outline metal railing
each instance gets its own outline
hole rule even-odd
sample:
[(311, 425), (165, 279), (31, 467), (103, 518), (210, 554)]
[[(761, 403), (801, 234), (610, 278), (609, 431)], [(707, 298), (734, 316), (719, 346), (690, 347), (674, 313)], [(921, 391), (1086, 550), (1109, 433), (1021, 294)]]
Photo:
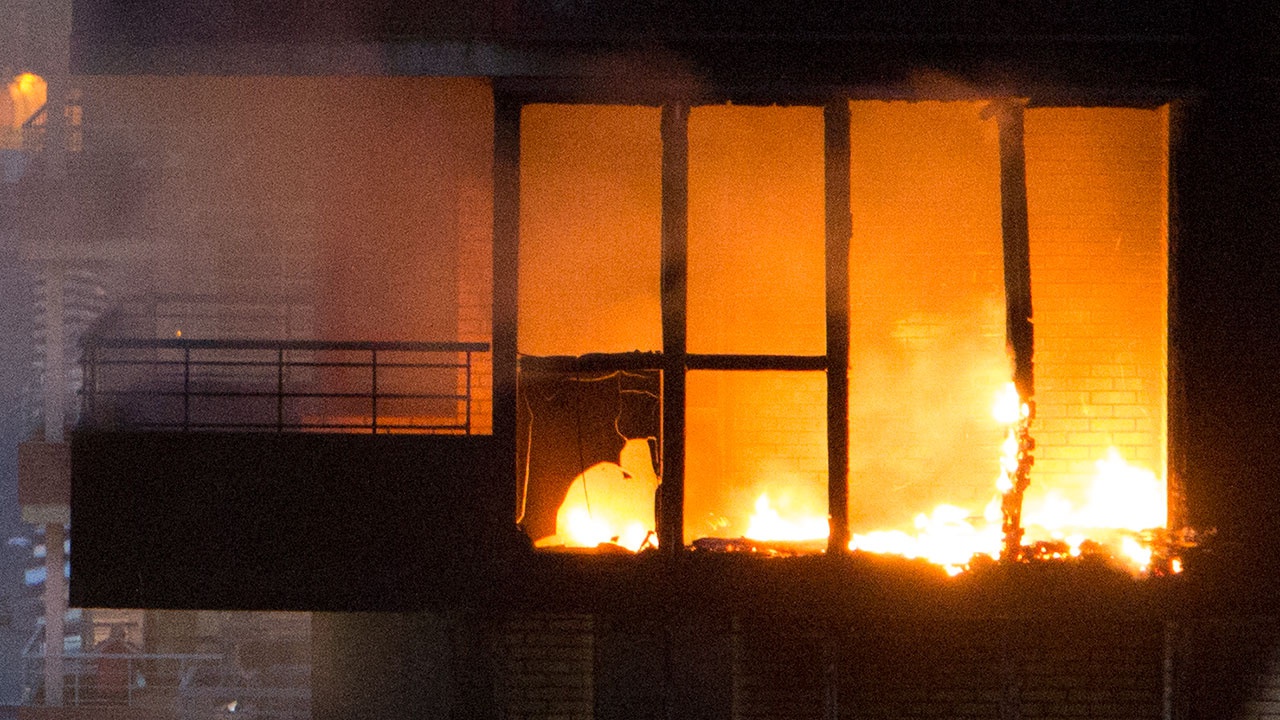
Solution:
[[(311, 716), (310, 666), (275, 666), (253, 671), (239, 668), (228, 655), (209, 653), (134, 653), (75, 652), (62, 655), (63, 675), (62, 707), (122, 707), (148, 709), (178, 720), (193, 720), (213, 717), (270, 718), (277, 720), (303, 720)], [(45, 706), (43, 631), (39, 628), (22, 652), (23, 676), (22, 706)]]
[(430, 433), (471, 434), (472, 427), (474, 355), (489, 351), (488, 343), (277, 340), (242, 340), (86, 337), (83, 344), (82, 424), (86, 426), (195, 431)]
[[(63, 704), (70, 706), (120, 705), (134, 707), (143, 706), (170, 705), (187, 679), (197, 675), (200, 668), (221, 669), (228, 663), (225, 655), (198, 653), (147, 653), (65, 652), (62, 656)], [(22, 705), (45, 705), (44, 666), (46, 659), (44, 629), (42, 625), (35, 630), (22, 651)]]

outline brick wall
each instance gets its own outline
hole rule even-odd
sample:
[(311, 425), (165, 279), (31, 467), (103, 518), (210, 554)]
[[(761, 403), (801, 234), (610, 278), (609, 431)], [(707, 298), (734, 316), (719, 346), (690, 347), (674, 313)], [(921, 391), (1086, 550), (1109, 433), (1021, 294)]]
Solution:
[(733, 624), (732, 717), (736, 720), (793, 719), (818, 720), (824, 717), (824, 651), (824, 640), (827, 636), (817, 624), (769, 618), (735, 618)]
[[(996, 124), (980, 119), (981, 103), (912, 103), (852, 102), (852, 237), (851, 259), (850, 449), (852, 522), (855, 531), (897, 525), (943, 501), (979, 512), (992, 496), (1001, 433), (990, 412), (995, 391), (1011, 376), (1005, 351), (998, 149)], [(1164, 477), (1167, 259), (1167, 110), (1118, 109), (1030, 109), (1026, 116), (1026, 158), (1034, 307), (1037, 418), (1032, 430), (1038, 444), (1029, 503), (1053, 488), (1078, 506), (1083, 504), (1098, 462), (1115, 446), (1126, 460)]]
[[(724, 106), (694, 108), (689, 119), (689, 254), (688, 346), (692, 353), (822, 354), (825, 349), (822, 113), (819, 108), (756, 108)], [(694, 372), (689, 375), (686, 408), (686, 541), (708, 536), (737, 537), (744, 534), (757, 499), (765, 492), (784, 517), (826, 518), (825, 382), (819, 373)]]
[[(1053, 720), (1061, 718), (1104, 718), (1112, 720), (1156, 720), (1175, 707), (1165, 693), (1166, 639), (1164, 623), (1115, 618), (1029, 619), (928, 618), (833, 621), (762, 615), (736, 616), (668, 627), (586, 615), (542, 614), (504, 622), (498, 649), (498, 685), (504, 718), (656, 718), (673, 716), (729, 720), (818, 720), (835, 716), (845, 720), (940, 717), (1003, 720)], [(1273, 681), (1246, 683), (1245, 717), (1265, 717), (1278, 708)], [(1215, 659), (1202, 652), (1198, 670), (1210, 669)]]
[(731, 106), (694, 107), (689, 116), (688, 249), (688, 349), (696, 353), (822, 354), (825, 350), (823, 136), (822, 109), (814, 107), (767, 108)]
[(1179, 661), (1176, 667), (1178, 693), (1175, 699), (1177, 720), (1229, 718), (1236, 720), (1274, 720), (1280, 717), (1280, 618), (1260, 615), (1196, 619), (1178, 624), (1175, 636)]
[(511, 619), (502, 624), (496, 650), (497, 679), (496, 683), (501, 717), (507, 720), (592, 720), (594, 713), (593, 673), (594, 651), (594, 618), (589, 615), (547, 613)]
[(1110, 446), (1116, 447), (1126, 460), (1164, 476), (1165, 450), (1167, 295), (1167, 109), (1030, 109), (1026, 115), (1026, 157), (1036, 349), (1037, 417), (1033, 430), (1038, 446), (1033, 485), (1072, 489), (1085, 486)]
[(994, 493), (1001, 430), (990, 414), (996, 392), (1011, 378), (1005, 353), (998, 140), (994, 121), (983, 121), (979, 102), (852, 102), (851, 119), (850, 388), (849, 392), (851, 519), (855, 532), (899, 526), (943, 501), (980, 511)]
[(522, 110), (520, 174), (519, 351), (534, 355), (572, 355), (599, 352), (653, 351), (661, 348), (661, 320), (659, 295), (661, 196), (660, 110), (650, 107), (572, 105), (530, 105)]
[(747, 531), (749, 518), (761, 493), (768, 493), (772, 507), (789, 520), (801, 517), (818, 518), (824, 530), (827, 511), (826, 383), (824, 374), (811, 372), (762, 372), (698, 371), (687, 375), (685, 528), (686, 542), (702, 537), (740, 537)]
[[(491, 222), (492, 202), (490, 189), (484, 185), (485, 178), (475, 178), (468, 184), (465, 180), (457, 199), (459, 238), (458, 297), (458, 341), (492, 343), (492, 241)], [(464, 378), (459, 378), (459, 392), (470, 391), (472, 399), (471, 415), (473, 433), (492, 433), (492, 353), (479, 353), (472, 356), (472, 369), (469, 389)]]
[[(1003, 430), (991, 415), (995, 394), (1012, 376), (1005, 348), (999, 146), (996, 122), (982, 119), (982, 102), (851, 102), (850, 474), (851, 521), (855, 532), (904, 526), (942, 502), (962, 506), (977, 517), (994, 495)], [(1080, 506), (1097, 464), (1113, 445), (1130, 461), (1163, 476), (1165, 419), (1167, 110), (1029, 109), (1026, 142), (1038, 395), (1037, 458), (1029, 500), (1052, 487)], [(700, 353), (822, 353), (822, 114), (815, 108), (749, 108), (730, 106), (695, 108), (689, 125), (689, 350)], [(656, 308), (656, 294), (645, 295), (645, 314), (608, 313), (620, 284), (656, 290), (654, 113), (646, 109), (532, 107), (525, 110), (522, 203), (522, 348), (571, 353), (643, 348), (653, 329), (624, 333), (630, 345), (603, 331), (613, 323), (628, 328)], [(759, 494), (790, 495), (784, 517), (825, 516), (825, 396), (819, 374), (691, 373), (686, 408), (686, 538), (741, 535)], [(632, 165), (614, 169), (609, 149), (629, 148)], [(602, 284), (624, 261), (644, 272)], [(588, 132), (603, 121), (613, 133)]]

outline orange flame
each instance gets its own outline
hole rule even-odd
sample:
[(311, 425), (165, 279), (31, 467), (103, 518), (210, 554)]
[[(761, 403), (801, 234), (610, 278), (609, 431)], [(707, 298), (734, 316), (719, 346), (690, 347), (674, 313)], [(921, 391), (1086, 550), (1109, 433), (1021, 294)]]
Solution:
[[(1040, 555), (1055, 558), (1075, 557), (1101, 548), (1136, 574), (1150, 569), (1154, 551), (1142, 533), (1165, 525), (1166, 501), (1164, 483), (1152, 471), (1130, 464), (1114, 446), (1098, 462), (1090, 485), (1082, 492), (1071, 493), (1054, 487), (1026, 499), (1023, 512), (1024, 544), (1049, 543), (1055, 548)], [(635, 551), (652, 544), (652, 494), (658, 480), (650, 474), (639, 479), (623, 468), (649, 468), (647, 446), (628, 444), (621, 459), (623, 465), (600, 462), (574, 480), (558, 513), (556, 535), (537, 541), (538, 546), (594, 547), (606, 542)], [(1002, 546), (1000, 495), (1016, 462), (1017, 439), (1010, 430), (1002, 449), (1001, 469), (990, 501), (980, 511), (945, 503), (915, 516), (913, 530), (891, 529), (855, 534), (848, 545), (851, 550), (923, 559), (943, 567), (950, 575), (961, 573), (975, 556), (1000, 557)], [(744, 537), (761, 541), (818, 541), (829, 536), (829, 518), (765, 493), (758, 496)], [(1029, 412), (1011, 383), (999, 392), (994, 415), (1017, 424)], [(1182, 565), (1175, 560), (1172, 569), (1177, 573)]]
[[(1024, 544), (1047, 542), (1066, 547), (1065, 553), (1051, 552), (1052, 557), (1081, 555), (1086, 541), (1105, 549), (1114, 559), (1125, 563), (1132, 572), (1144, 572), (1152, 566), (1153, 550), (1141, 533), (1164, 526), (1166, 510), (1165, 485), (1152, 471), (1129, 464), (1113, 446), (1096, 464), (1096, 472), (1083, 497), (1075, 501), (1064, 492), (1053, 488), (1036, 498), (1027, 497), (1023, 509)], [(951, 574), (957, 574), (975, 556), (999, 557), (1001, 548), (1000, 494), (996, 494), (980, 516), (951, 505), (940, 505), (930, 514), (917, 515), (915, 533), (897, 530), (854, 535), (849, 549), (922, 558), (943, 566)], [(1015, 386), (1011, 382), (998, 393), (992, 414), (1003, 424), (1014, 424), (1029, 416), (1029, 405), (1020, 401)], [(996, 493), (1004, 493), (1011, 487), (1010, 477), (1017, 466), (1017, 437), (1011, 427), (1002, 446), (1001, 471), (996, 482)]]
[(588, 468), (573, 481), (557, 513), (555, 535), (539, 539), (534, 543), (538, 547), (596, 547), (602, 544), (616, 545), (635, 552), (645, 547), (656, 547), (657, 541), (653, 531), (654, 491), (658, 483), (651, 464), (647, 442), (643, 440), (628, 440), (620, 455), (620, 463), (602, 462)]
[(829, 536), (829, 525), (826, 517), (800, 514), (794, 514), (786, 519), (773, 507), (768, 494), (764, 493), (760, 495), (755, 504), (755, 511), (750, 518), (749, 525), (744, 537), (756, 540), (794, 541), (820, 540)]

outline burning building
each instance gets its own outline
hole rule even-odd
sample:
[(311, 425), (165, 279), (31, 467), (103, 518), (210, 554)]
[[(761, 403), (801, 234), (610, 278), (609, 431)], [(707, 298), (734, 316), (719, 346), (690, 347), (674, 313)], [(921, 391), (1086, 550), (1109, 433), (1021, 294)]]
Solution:
[[(1235, 43), (1267, 19), (1202, 15), (1190, 4), (957, 9), (933, 3), (908, 17), (887, 4), (692, 8), (606, 3), (295, 9), (146, 7), (85, 0), (75, 26), (87, 148), (97, 119), (123, 129), (110, 140), (159, 164), (135, 163), (134, 228), (161, 263), (148, 271), (156, 289), (192, 279), (225, 310), (245, 285), (288, 307), (288, 332), (232, 321), (104, 325), (85, 348), (84, 416), (71, 441), (72, 601), (86, 606), (314, 610), (317, 711), (331, 717), (422, 714), (492, 717), (1208, 716), (1261, 706), (1271, 675), (1265, 660), (1280, 632), (1271, 591), (1276, 423), (1270, 417), (1274, 253), (1275, 64), (1264, 42)], [(1223, 674), (1233, 648), (1246, 647), (1256, 666), (1234, 679)]]
[[(688, 359), (684, 413), (685, 491), (681, 544), (716, 548), (715, 540), (806, 541), (825, 548), (828, 525), (827, 313), (848, 315), (847, 449), (852, 547), (928, 555), (923, 545), (944, 545), (954, 567), (977, 553), (998, 557), (1001, 535), (986, 509), (995, 498), (1003, 434), (989, 408), (1013, 375), (1006, 324), (1000, 131), (981, 101), (924, 102), (856, 100), (837, 110), (849, 118), (850, 233), (847, 300), (832, 309), (825, 305), (823, 107), (694, 106), (688, 117), (687, 302)], [(1033, 108), (1025, 111), (1028, 140), (1015, 149), (1028, 165), (1022, 223), (1030, 225), (1029, 292), (1035, 301), (1036, 397), (1013, 398), (1013, 424), (1024, 401), (1036, 404), (1037, 462), (1027, 521), (1048, 541), (1093, 529), (1146, 530), (1165, 527), (1164, 472), (1168, 107), (1147, 108)], [(538, 366), (540, 354), (591, 355), (598, 374), (611, 351), (662, 351), (660, 120), (657, 109), (622, 106), (533, 105), (521, 117), (521, 368)], [(558, 520), (574, 512), (616, 515), (607, 480), (592, 494), (589, 464), (619, 461), (617, 448), (597, 460), (593, 436), (656, 442), (662, 430), (656, 406), (632, 409), (622, 393), (646, 392), (659, 401), (660, 381), (636, 388), (601, 374), (565, 381), (607, 383), (612, 390), (562, 406), (574, 419), (549, 430), (553, 409), (532, 404), (560, 393), (526, 382), (521, 497), (553, 484), (558, 503), (571, 477), (577, 485)], [(579, 534), (567, 543), (594, 546), (633, 525), (653, 532), (654, 474), (617, 494), (633, 514)], [(542, 529), (554, 508), (536, 500), (527, 529), (550, 545), (566, 538)], [(928, 519), (920, 535), (902, 534), (921, 514)], [(617, 426), (639, 413), (649, 421), (632, 430)], [(634, 372), (624, 352), (612, 373)], [(644, 531), (621, 544), (637, 549)], [(1135, 512), (1130, 520), (1102, 506)], [(1123, 483), (1135, 497), (1115, 498)]]

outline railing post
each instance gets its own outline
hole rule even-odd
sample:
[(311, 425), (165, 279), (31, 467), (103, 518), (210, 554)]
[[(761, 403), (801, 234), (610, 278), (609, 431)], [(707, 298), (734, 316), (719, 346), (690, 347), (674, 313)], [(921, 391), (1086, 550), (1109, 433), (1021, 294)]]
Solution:
[(469, 435), (472, 434), (471, 422), (472, 402), (472, 352), (469, 350), (465, 352), (466, 357), (465, 376), (466, 380), (465, 391), (465, 434)]
[(277, 350), (277, 433), (283, 432), (284, 387), (284, 348), (280, 346)]
[(184, 346), (183, 351), (183, 431), (189, 431), (190, 381), (190, 347)]
[(376, 435), (378, 427), (378, 398), (377, 375), (377, 349), (372, 347), (371, 352), (371, 432)]

